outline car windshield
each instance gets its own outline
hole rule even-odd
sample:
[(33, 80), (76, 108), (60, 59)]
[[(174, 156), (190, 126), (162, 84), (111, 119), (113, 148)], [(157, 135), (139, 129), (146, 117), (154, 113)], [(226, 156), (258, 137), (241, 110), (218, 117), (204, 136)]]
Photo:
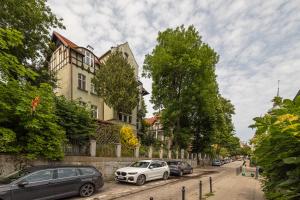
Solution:
[(131, 167), (143, 168), (147, 168), (149, 166), (150, 162), (136, 162), (132, 164)]
[(166, 163), (170, 166), (173, 165), (178, 165), (180, 163), (177, 161), (170, 161)]
[(6, 176), (2, 177), (0, 177), (0, 183), (4, 184), (8, 184), (26, 175), (30, 173), (31, 172), (29, 172), (25, 170), (18, 170), (20, 171), (16, 171)]

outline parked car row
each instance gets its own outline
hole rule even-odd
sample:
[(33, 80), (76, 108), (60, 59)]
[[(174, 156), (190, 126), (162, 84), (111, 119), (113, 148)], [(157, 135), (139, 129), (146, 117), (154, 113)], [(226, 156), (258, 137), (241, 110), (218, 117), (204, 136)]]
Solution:
[[(17, 171), (4, 177), (0, 177), (0, 200), (33, 200), (42, 199), (44, 200), (59, 199), (77, 195), (82, 197), (86, 197), (90, 196), (102, 187), (104, 184), (102, 173), (98, 171), (95, 167), (89, 166), (67, 165), (61, 166), (54, 166), (48, 165), (46, 166), (36, 166)], [(115, 173), (115, 180), (118, 182), (123, 182), (134, 183), (138, 185), (142, 185), (147, 181), (159, 179), (168, 179), (170, 175), (177, 175), (181, 176), (188, 173), (192, 173), (193, 169), (187, 162), (181, 161), (168, 161), (168, 162), (160, 160), (142, 160), (132, 164), (128, 167), (118, 169)]]
[(128, 167), (118, 169), (115, 173), (115, 180), (118, 182), (123, 182), (134, 183), (138, 185), (142, 185), (146, 182), (151, 180), (162, 179), (166, 180), (171, 175), (176, 175), (181, 176), (188, 173), (193, 173), (193, 168), (186, 162), (173, 160), (175, 161), (168, 161), (168, 162), (160, 160), (143, 160), (136, 162), (131, 165)]
[(224, 159), (216, 159), (212, 161), (212, 166), (221, 166), (228, 163), (232, 162), (234, 161), (230, 158), (226, 158)]

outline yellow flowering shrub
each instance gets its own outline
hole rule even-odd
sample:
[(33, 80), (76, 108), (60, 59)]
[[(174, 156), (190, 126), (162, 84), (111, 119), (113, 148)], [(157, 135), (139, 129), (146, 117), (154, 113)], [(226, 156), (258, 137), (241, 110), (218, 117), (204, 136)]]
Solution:
[(278, 117), (277, 116), (278, 122), (290, 121), (288, 122), (291, 122), (297, 120), (298, 120), (298, 116), (290, 114), (286, 114), (282, 115)]
[(121, 144), (124, 145), (129, 148), (135, 148), (139, 143), (137, 138), (134, 133), (132, 128), (131, 127), (127, 125), (123, 125), (120, 130), (120, 134)]

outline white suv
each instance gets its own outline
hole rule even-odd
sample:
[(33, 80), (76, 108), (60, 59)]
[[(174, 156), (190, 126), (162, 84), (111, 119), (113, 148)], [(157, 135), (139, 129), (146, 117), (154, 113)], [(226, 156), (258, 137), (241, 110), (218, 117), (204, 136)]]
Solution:
[(132, 164), (128, 167), (118, 169), (115, 173), (115, 180), (124, 182), (135, 183), (138, 185), (143, 185), (146, 181), (158, 179), (164, 179), (164, 180), (168, 179), (170, 173), (170, 169), (165, 161), (157, 160), (142, 160)]

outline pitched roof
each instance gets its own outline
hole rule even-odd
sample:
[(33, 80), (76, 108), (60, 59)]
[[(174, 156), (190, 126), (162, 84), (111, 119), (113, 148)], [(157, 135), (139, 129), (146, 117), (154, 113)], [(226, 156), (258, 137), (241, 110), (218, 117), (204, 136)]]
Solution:
[(160, 118), (156, 115), (150, 118), (145, 118), (145, 122), (150, 125), (152, 125)]
[(300, 89), (294, 98), (294, 102), (299, 95), (300, 97)]
[(53, 36), (57, 37), (64, 45), (72, 48), (76, 48), (79, 46), (77, 45), (71, 41), (60, 34), (58, 32), (54, 31), (53, 34)]
[(107, 51), (103, 54), (100, 56), (99, 57), (100, 60), (104, 58), (106, 56), (111, 53), (111, 50), (116, 48), (117, 49), (123, 45), (128, 44), (128, 42), (124, 42), (124, 43), (118, 45), (114, 47), (115, 46), (111, 47), (111, 49)]
[(111, 53), (111, 50), (106, 51), (103, 55), (102, 54), (99, 58), (100, 60), (110, 53)]

